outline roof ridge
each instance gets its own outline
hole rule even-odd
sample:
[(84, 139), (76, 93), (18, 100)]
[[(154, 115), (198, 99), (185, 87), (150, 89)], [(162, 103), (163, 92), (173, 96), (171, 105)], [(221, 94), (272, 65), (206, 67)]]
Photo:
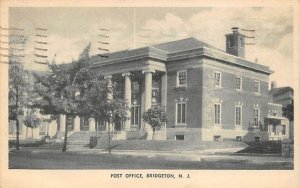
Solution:
[(187, 37), (189, 38), (184, 38), (182, 39), (169, 41), (155, 44), (149, 46), (154, 46), (159, 45), (171, 43), (181, 41), (191, 39), (198, 40), (196, 41), (203, 42), (201, 41), (200, 41), (194, 37)]

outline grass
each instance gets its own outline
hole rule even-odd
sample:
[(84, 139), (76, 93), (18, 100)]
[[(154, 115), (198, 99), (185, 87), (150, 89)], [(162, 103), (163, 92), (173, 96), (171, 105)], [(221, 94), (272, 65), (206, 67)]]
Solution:
[[(20, 140), (19, 142), (19, 146), (22, 147), (37, 147), (42, 145), (42, 141), (38, 140), (31, 139), (28, 139), (24, 140)], [(9, 148), (16, 147), (16, 141), (14, 140), (9, 140)]]
[(238, 153), (251, 153), (268, 154), (281, 154), (281, 141), (268, 141), (264, 142), (253, 142), (247, 143), (248, 145), (248, 147), (242, 150), (237, 152)]
[(251, 169), (260, 170), (277, 169), (281, 170), (286, 169), (293, 169), (293, 163), (290, 161), (284, 161), (280, 162), (276, 161), (270, 161), (269, 158), (261, 157), (262, 161), (258, 162), (252, 161), (247, 159), (245, 160), (238, 159), (234, 160), (223, 159), (211, 161), (184, 161), (179, 159), (177, 160), (169, 160), (169, 158), (163, 158), (155, 156), (139, 156), (107, 154), (81, 154), (74, 152), (69, 152), (63, 153), (58, 151), (40, 152), (34, 152), (30, 150), (21, 150), (12, 152), (9, 155), (9, 168), (12, 169), (195, 169), (246, 169), (250, 170)]
[[(112, 149), (121, 150), (144, 150), (167, 151), (191, 151), (195, 150), (214, 149), (224, 148), (241, 147), (247, 147), (246, 143), (231, 141), (216, 142), (208, 141), (184, 141), (166, 140), (168, 141), (162, 140), (112, 140), (111, 143), (111, 147)], [(98, 142), (97, 149), (108, 149), (108, 142), (103, 140)]]
[[(246, 143), (241, 142), (231, 141), (216, 142), (208, 141), (184, 141), (166, 140), (168, 141), (162, 140), (111, 140), (111, 149), (116, 150), (143, 150), (166, 151), (191, 151), (209, 149), (218, 149), (242, 147), (247, 147)], [(42, 148), (55, 149), (61, 149), (62, 143), (58, 143), (42, 144), (42, 141), (27, 140), (27, 141), (20, 141), (20, 147), (34, 147), (44, 149)], [(104, 149), (108, 150), (109, 146), (107, 140), (99, 139), (97, 144), (96, 149)], [(15, 142), (10, 140), (9, 145), (10, 148), (15, 147)]]

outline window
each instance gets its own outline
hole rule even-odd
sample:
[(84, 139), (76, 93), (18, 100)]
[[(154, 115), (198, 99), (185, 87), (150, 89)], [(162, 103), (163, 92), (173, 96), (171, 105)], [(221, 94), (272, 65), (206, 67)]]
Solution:
[(256, 80), (254, 82), (254, 92), (256, 93), (260, 93), (260, 82)]
[(278, 135), (277, 126), (275, 125), (273, 125), (273, 131), (274, 135)]
[(133, 105), (131, 109), (131, 124), (134, 125), (139, 125), (140, 123), (140, 116), (139, 118), (140, 114), (140, 105)]
[(221, 123), (221, 104), (214, 104), (214, 124), (216, 125), (220, 125)]
[(242, 122), (242, 107), (240, 106), (236, 106), (235, 109), (235, 125), (237, 126), (241, 126)]
[(214, 135), (213, 140), (216, 141), (221, 141), (222, 140), (220, 135)]
[(268, 132), (272, 134), (273, 132), (273, 125), (268, 125)]
[(260, 137), (255, 137), (255, 142), (260, 142)]
[(236, 90), (242, 90), (242, 78), (240, 76), (236, 76)]
[(185, 70), (181, 71), (178, 71), (177, 74), (177, 87), (182, 87), (187, 86), (187, 71)]
[(182, 103), (177, 103), (177, 113), (176, 111), (177, 119), (177, 124), (185, 124), (186, 122), (186, 103), (184, 102), (180, 102)]
[(214, 81), (215, 87), (221, 87), (221, 72), (214, 72), (214, 77), (215, 83)]
[(259, 115), (260, 111), (259, 108), (254, 108), (254, 126), (259, 126)]
[(286, 135), (286, 125), (282, 125), (282, 135)]
[(175, 140), (184, 140), (185, 136), (184, 138), (184, 135), (175, 135)]
[(242, 137), (240, 136), (236, 136), (236, 141), (242, 141)]

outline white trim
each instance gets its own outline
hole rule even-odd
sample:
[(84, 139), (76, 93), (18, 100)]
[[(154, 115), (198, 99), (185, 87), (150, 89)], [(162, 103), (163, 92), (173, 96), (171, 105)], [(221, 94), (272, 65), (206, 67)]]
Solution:
[[(258, 80), (254, 80), (254, 90), (255, 94), (260, 94), (260, 81)], [(258, 83), (258, 92), (256, 91), (255, 90), (255, 83)]]
[[(213, 113), (214, 113), (213, 117), (214, 117), (213, 121), (215, 126), (221, 126), (222, 122), (222, 104), (218, 102), (215, 102), (214, 105), (214, 109), (213, 107), (214, 111)], [(215, 112), (216, 108), (215, 110), (215, 105), (220, 105), (220, 109), (219, 116), (220, 116), (219, 119), (219, 123), (217, 124), (215, 123), (216, 121), (215, 122), (216, 118), (215, 114), (217, 114)]]
[[(237, 75), (236, 77), (237, 78), (235, 79), (240, 78), (240, 89), (236, 88), (237, 91), (242, 91), (243, 86), (242, 88), (243, 83), (242, 85), (242, 79), (243, 81), (242, 77)], [(237, 81), (236, 79), (235, 81)], [(237, 86), (236, 84), (235, 86)]]
[[(186, 116), (187, 108), (187, 102), (185, 101), (181, 101), (179, 102), (175, 102), (175, 126), (186, 126), (187, 124), (187, 118), (186, 120), (187, 114)], [(178, 112), (177, 114), (178, 108), (178, 104), (185, 104), (185, 123), (179, 123), (177, 122), (178, 118)], [(181, 119), (182, 121), (182, 116)], [(182, 108), (181, 109), (182, 111)]]
[(257, 119), (258, 125), (255, 125), (255, 120), (253, 126), (258, 127), (259, 127), (260, 117), (260, 108), (256, 107), (254, 107), (253, 111), (254, 115), (253, 113), (254, 117), (253, 115), (253, 121), (255, 117), (255, 113), (254, 110), (257, 109), (258, 111), (258, 121)]
[[(187, 70), (179, 70), (177, 71), (176, 82), (176, 87), (178, 88), (183, 87), (187, 87), (187, 78), (188, 74), (187, 76)], [(180, 86), (179, 81), (179, 74), (181, 73), (185, 73), (186, 77), (185, 84), (181, 84)]]
[[(214, 71), (214, 87), (217, 88), (222, 88), (222, 72), (218, 71)], [(215, 78), (216, 74), (219, 74), (220, 76), (219, 85), (216, 85), (216, 76)]]
[[(235, 117), (234, 122), (235, 120), (235, 126), (238, 127), (242, 126), (242, 118), (243, 110), (242, 105), (235, 105)], [(236, 122), (236, 108), (239, 107), (240, 107), (240, 125), (237, 125)]]
[[(257, 64), (257, 63), (246, 60), (248, 59), (243, 58), (233, 55), (227, 53), (222, 51), (210, 48), (204, 46), (201, 48), (214, 51), (224, 55), (230, 56), (236, 59), (238, 59), (248, 62), (248, 63)], [(261, 71), (265, 73), (269, 73), (270, 74), (274, 72), (270, 70), (269, 71), (267, 70), (263, 70), (259, 68), (253, 67), (247, 65), (241, 64), (234, 62), (226, 60), (226, 62), (229, 62), (236, 65), (241, 65), (239, 66), (245, 67), (247, 68)], [(264, 66), (264, 68), (269, 69), (269, 67), (267, 66), (261, 65), (259, 66)], [(212, 57), (215, 58), (217, 57)], [(209, 57), (211, 57), (210, 55)], [(218, 59), (220, 59), (219, 57)]]
[(268, 105), (272, 105), (282, 107), (282, 104), (273, 103), (269, 102)]

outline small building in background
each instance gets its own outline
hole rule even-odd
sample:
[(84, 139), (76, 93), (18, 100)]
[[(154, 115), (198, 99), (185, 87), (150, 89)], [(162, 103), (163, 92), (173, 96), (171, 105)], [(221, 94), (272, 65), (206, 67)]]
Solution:
[(271, 84), (271, 88), (268, 93), (269, 93), (269, 98), (270, 102), (280, 104), (283, 112), (283, 116), (287, 118), (289, 121), (290, 126), (289, 133), (289, 138), (292, 139), (294, 138), (294, 92), (293, 88), (288, 86), (286, 87), (277, 87), (277, 85), (276, 81), (272, 81)]

